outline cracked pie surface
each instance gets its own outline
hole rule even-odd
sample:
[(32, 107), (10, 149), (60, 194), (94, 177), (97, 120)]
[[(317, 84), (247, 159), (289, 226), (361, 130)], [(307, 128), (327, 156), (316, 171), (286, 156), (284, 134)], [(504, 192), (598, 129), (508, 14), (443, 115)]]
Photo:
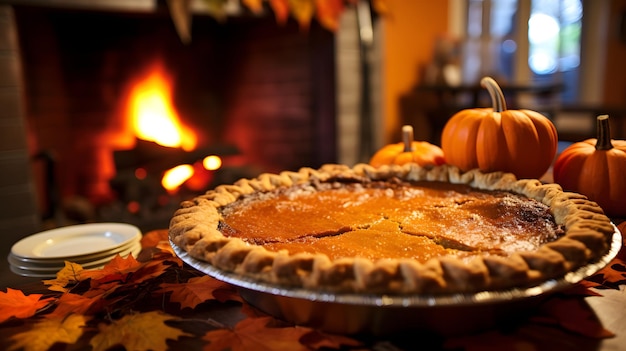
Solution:
[(599, 206), (579, 194), (563, 192), (557, 184), (543, 184), (537, 180), (519, 180), (507, 173), (482, 173), (476, 170), (463, 173), (455, 167), (443, 166), (424, 168), (414, 165), (373, 167), (362, 164), (357, 166), (326, 165), (318, 169), (304, 168), (298, 171), (262, 175), (254, 179), (243, 179), (231, 185), (222, 185), (190, 201), (183, 202), (171, 220), (170, 235), (172, 242), (198, 260), (205, 261), (219, 269), (253, 278), (263, 282), (325, 291), (346, 292), (417, 294), (463, 293), (529, 286), (563, 274), (598, 259), (608, 251), (614, 228)]

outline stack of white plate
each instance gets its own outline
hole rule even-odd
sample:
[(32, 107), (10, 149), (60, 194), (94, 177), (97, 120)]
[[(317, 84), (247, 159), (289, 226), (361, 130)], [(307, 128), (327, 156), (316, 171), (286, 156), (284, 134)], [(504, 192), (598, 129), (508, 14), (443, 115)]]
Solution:
[(11, 271), (21, 276), (41, 278), (53, 278), (65, 265), (65, 261), (79, 264), (85, 269), (100, 268), (118, 255), (125, 257), (131, 254), (136, 257), (141, 250), (141, 231), (135, 226), (122, 223), (91, 223), (62, 227), (38, 233), (22, 239), (13, 245), (8, 258)]

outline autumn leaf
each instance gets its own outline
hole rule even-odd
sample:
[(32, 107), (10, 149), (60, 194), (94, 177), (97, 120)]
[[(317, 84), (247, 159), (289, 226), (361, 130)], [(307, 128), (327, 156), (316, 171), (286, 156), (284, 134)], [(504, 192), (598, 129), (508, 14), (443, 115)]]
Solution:
[(330, 334), (319, 331), (313, 329), (309, 329), (310, 332), (304, 335), (300, 340), (302, 344), (306, 345), (315, 350), (322, 349), (339, 349), (343, 346), (350, 346), (354, 347), (363, 345), (360, 341), (346, 336), (340, 335)]
[(190, 334), (186, 333), (179, 329), (168, 326), (165, 322), (180, 319), (176, 317), (157, 311), (127, 315), (109, 324), (99, 324), (99, 333), (90, 340), (90, 344), (94, 351), (104, 351), (109, 349), (114, 346), (122, 346), (127, 350), (167, 350), (166, 340), (175, 340), (182, 336), (193, 336)]
[(158, 230), (153, 230), (149, 231), (142, 236), (141, 241), (141, 246), (144, 248), (151, 247), (155, 247), (161, 242), (168, 242), (168, 229), (160, 229)]
[(288, 0), (290, 11), (293, 16), (298, 22), (302, 30), (308, 29), (309, 25), (314, 13), (315, 7), (314, 0)]
[(221, 351), (227, 349), (233, 351), (245, 351), (249, 350), (262, 351), (284, 350), (297, 351), (308, 351), (310, 349), (299, 341), (302, 336), (308, 333), (311, 329), (295, 327), (288, 327), (278, 328), (268, 327), (268, 323), (273, 320), (270, 316), (260, 318), (251, 318), (245, 319), (236, 324), (233, 329), (220, 329), (210, 331), (202, 338), (210, 343), (204, 349), (204, 351)]
[(76, 342), (83, 333), (83, 329), (87, 321), (85, 316), (73, 314), (63, 318), (59, 318), (45, 319), (37, 322), (27, 331), (12, 335), (10, 338), (14, 343), (9, 347), (8, 351), (22, 349), (25, 351), (46, 351), (56, 343), (61, 343), (72, 344)]
[(8, 287), (6, 292), (0, 292), (0, 323), (3, 323), (12, 317), (21, 318), (27, 318), (32, 316), (40, 309), (48, 305), (53, 298), (49, 298), (41, 299), (42, 294), (35, 294), (25, 295), (22, 291), (9, 288)]
[(590, 277), (581, 282), (584, 285), (588, 287), (593, 287), (601, 289), (615, 289), (619, 290), (621, 285), (626, 284), (626, 263), (620, 257), (616, 257), (605, 267)]
[(67, 287), (75, 284), (86, 279), (81, 276), (82, 272), (84, 271), (83, 267), (79, 264), (67, 261), (65, 261), (64, 267), (57, 273), (55, 279), (47, 280), (43, 280), (44, 285), (49, 285), (48, 290), (54, 291), (65, 292), (69, 290)]
[(56, 306), (54, 310), (50, 313), (44, 316), (47, 318), (62, 318), (72, 314), (88, 314), (87, 312), (91, 309), (93, 305), (98, 303), (101, 300), (98, 298), (91, 298), (76, 294), (70, 293), (62, 294), (56, 302)]
[(339, 21), (339, 17), (344, 10), (344, 5), (343, 0), (316, 0), (316, 15), (321, 25), (330, 30), (335, 31), (337, 30)]
[(535, 322), (545, 323), (553, 325), (557, 325), (568, 331), (593, 338), (607, 338), (615, 335), (603, 327), (601, 322), (597, 317), (594, 312), (584, 300), (576, 297), (571, 298), (553, 298), (549, 300), (541, 306), (541, 312), (530, 319)]
[(288, 0), (269, 0), (270, 4), (270, 6), (272, 9), (275, 15), (277, 22), (282, 25), (286, 23), (289, 15), (289, 7)]
[(170, 301), (180, 303), (182, 308), (194, 308), (199, 304), (206, 301), (216, 299), (222, 302), (229, 300), (242, 301), (234, 287), (228, 284), (207, 276), (191, 278), (184, 284), (177, 284), (165, 283), (160, 285), (161, 289), (155, 293), (172, 292)]
[(254, 13), (261, 13), (263, 8), (262, 4), (263, 0), (242, 0), (242, 3)]

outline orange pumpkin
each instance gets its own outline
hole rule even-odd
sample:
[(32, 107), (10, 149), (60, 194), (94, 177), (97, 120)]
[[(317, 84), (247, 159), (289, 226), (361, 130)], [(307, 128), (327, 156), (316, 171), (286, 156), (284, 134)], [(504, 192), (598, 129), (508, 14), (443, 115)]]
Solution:
[(548, 118), (537, 112), (525, 109), (519, 110), (507, 110), (503, 94), (497, 83), (491, 77), (486, 77), (481, 80), (481, 85), (488, 90), (493, 104), (493, 108), (481, 108), (467, 109), (460, 111), (451, 117), (444, 127), (442, 134), (442, 147), (448, 164), (456, 166), (465, 171), (476, 168), (486, 172), (501, 171), (514, 173), (518, 178), (540, 178), (550, 167), (556, 154), (558, 143), (557, 130)]
[(445, 163), (443, 151), (436, 145), (423, 141), (414, 141), (412, 126), (405, 125), (402, 129), (403, 142), (399, 143), (386, 145), (375, 153), (370, 160), (370, 165), (377, 167), (384, 165), (392, 165), (390, 164), (402, 165), (408, 163), (416, 163), (422, 166), (433, 165), (440, 165)]
[(590, 139), (572, 144), (563, 151), (557, 158), (554, 165), (553, 173), (554, 181), (559, 184), (566, 190), (583, 194), (600, 205), (609, 216), (626, 218), (626, 140), (611, 140), (608, 115), (597, 116), (597, 138)]

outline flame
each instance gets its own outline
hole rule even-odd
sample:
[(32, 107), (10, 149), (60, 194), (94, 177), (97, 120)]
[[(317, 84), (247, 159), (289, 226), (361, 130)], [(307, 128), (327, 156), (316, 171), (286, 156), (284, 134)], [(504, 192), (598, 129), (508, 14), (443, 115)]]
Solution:
[(166, 171), (161, 181), (162, 186), (169, 191), (174, 191), (181, 185), (186, 181), (193, 176), (194, 170), (192, 166), (187, 164), (183, 164), (175, 167)]
[(129, 112), (135, 134), (138, 138), (154, 142), (163, 146), (172, 147), (179, 147), (187, 151), (193, 150), (196, 146), (197, 138), (194, 132), (180, 122), (177, 112), (173, 105), (171, 80), (160, 66), (155, 66), (147, 75), (133, 86), (129, 98)]

